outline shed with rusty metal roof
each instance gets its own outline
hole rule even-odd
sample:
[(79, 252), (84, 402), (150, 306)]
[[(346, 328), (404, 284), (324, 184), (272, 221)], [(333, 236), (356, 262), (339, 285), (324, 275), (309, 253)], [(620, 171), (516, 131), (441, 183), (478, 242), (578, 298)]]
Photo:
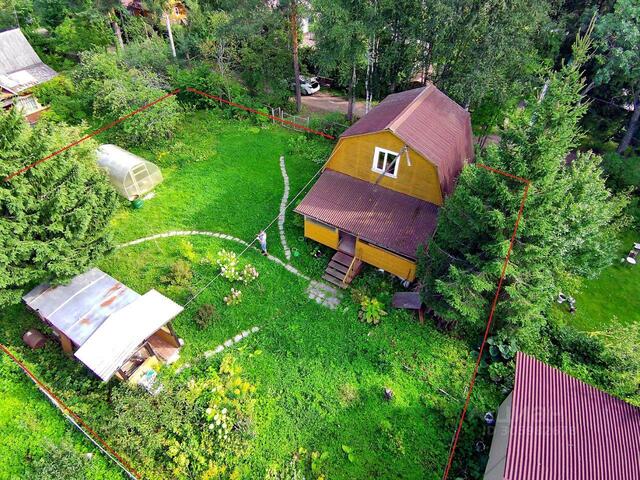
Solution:
[(29, 309), (38, 315), (54, 332), (66, 353), (73, 354), (103, 380), (107, 381), (115, 374), (124, 379), (139, 371), (143, 364), (149, 365), (159, 359), (168, 362), (175, 360), (181, 345), (169, 322), (183, 310), (181, 306), (154, 290), (141, 295), (97, 268), (93, 268), (73, 278), (68, 284), (61, 285), (41, 284), (23, 296), (23, 300)]

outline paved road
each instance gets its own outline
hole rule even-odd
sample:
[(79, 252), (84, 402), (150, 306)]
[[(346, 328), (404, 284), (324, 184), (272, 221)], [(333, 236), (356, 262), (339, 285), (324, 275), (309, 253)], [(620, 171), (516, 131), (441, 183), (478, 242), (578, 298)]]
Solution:
[[(346, 115), (348, 108), (348, 101), (344, 98), (322, 90), (310, 96), (302, 96), (302, 104), (310, 111), (315, 112), (338, 112)], [(365, 103), (362, 101), (357, 101), (354, 110), (354, 115), (361, 118), (364, 114), (365, 108)]]

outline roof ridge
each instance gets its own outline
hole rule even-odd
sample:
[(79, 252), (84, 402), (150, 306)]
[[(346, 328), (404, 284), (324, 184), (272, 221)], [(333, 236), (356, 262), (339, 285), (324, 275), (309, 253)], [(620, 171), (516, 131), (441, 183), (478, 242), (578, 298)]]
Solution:
[(410, 115), (425, 100), (434, 90), (433, 84), (428, 84), (430, 85), (424, 86), (422, 91), (388, 124), (387, 129), (391, 130), (392, 132), (400, 126)]

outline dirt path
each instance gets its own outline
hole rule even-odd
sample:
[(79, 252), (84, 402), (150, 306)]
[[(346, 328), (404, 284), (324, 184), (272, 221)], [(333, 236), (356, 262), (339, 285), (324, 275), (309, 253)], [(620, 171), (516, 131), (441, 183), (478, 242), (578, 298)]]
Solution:
[[(338, 112), (346, 115), (348, 108), (348, 101), (344, 98), (322, 90), (312, 95), (302, 97), (302, 102), (305, 108), (312, 112), (319, 112), (323, 113), (330, 112)], [(356, 117), (360, 117), (364, 116), (365, 106), (365, 101), (357, 101), (354, 108), (354, 114)]]

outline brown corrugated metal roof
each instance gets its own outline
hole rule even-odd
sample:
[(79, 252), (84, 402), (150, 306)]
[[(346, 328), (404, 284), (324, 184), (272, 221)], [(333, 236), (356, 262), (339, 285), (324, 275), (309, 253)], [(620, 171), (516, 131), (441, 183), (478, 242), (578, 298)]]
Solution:
[(576, 479), (625, 480), (636, 480), (640, 478), (640, 409), (580, 381), (527, 355), (519, 353), (516, 360), (516, 375), (512, 401), (511, 422), (504, 480)]
[(415, 260), (418, 246), (426, 241), (434, 232), (437, 221), (438, 207), (428, 202), (361, 180), (327, 169), (323, 173), (301, 203), (295, 208), (296, 212), (336, 227), (343, 231), (353, 234), (366, 241)]
[(342, 138), (387, 130), (392, 132), (409, 146), (432, 162), (437, 166), (440, 182), (444, 195), (449, 195), (454, 189), (456, 180), (465, 163), (473, 160), (473, 140), (469, 113), (439, 90), (433, 85), (389, 95), (377, 106), (343, 133)]

